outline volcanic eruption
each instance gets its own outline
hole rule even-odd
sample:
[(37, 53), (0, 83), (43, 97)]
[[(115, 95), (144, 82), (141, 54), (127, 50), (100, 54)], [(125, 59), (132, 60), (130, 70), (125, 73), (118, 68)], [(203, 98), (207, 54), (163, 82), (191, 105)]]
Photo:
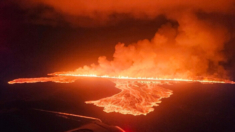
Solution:
[[(188, 1), (174, 2), (156, 2), (148, 0), (146, 1), (138, 0), (131, 4), (127, 4), (122, 0), (116, 3), (110, 2), (106, 4), (100, 4), (94, 1), (84, 2), (79, 1), (75, 2), (81, 8), (77, 8), (67, 2), (57, 1), (57, 2), (42, 0), (35, 2), (31, 2), (26, 8), (34, 8), (36, 4), (40, 3), (54, 7), (55, 10), (65, 16), (65, 20), (76, 25), (84, 25), (88, 26), (93, 22), (87, 23), (79, 22), (71, 18), (75, 16), (87, 17), (101, 25), (105, 24), (111, 21), (109, 18), (110, 14), (116, 13), (119, 14), (124, 13), (136, 19), (151, 19), (159, 15), (164, 15), (169, 21), (160, 27), (152, 39), (146, 39), (130, 44), (119, 43), (115, 46), (115, 50), (112, 60), (108, 60), (106, 56), (100, 56), (97, 63), (92, 64), (88, 66), (86, 65), (73, 71), (57, 72), (49, 74), (54, 77), (28, 78), (21, 78), (9, 81), (9, 84), (22, 83), (49, 82), (68, 83), (74, 82), (78, 77), (89, 77), (108, 78), (116, 84), (116, 88), (121, 89), (121, 92), (115, 95), (95, 101), (87, 101), (86, 103), (104, 107), (104, 112), (118, 112), (124, 114), (141, 115), (145, 115), (153, 110), (152, 106), (157, 106), (161, 99), (169, 97), (172, 93), (172, 91), (164, 88), (160, 85), (170, 83), (181, 82), (222, 83), (229, 83), (233, 84), (234, 82), (229, 80), (229, 76), (223, 64), (228, 60), (224, 52), (225, 44), (234, 39), (234, 34), (228, 29), (227, 25), (218, 21), (214, 21), (215, 18), (204, 18), (203, 15), (207, 15), (212, 13), (219, 14), (231, 14), (234, 10), (233, 6), (234, 2), (229, 0), (225, 2), (220, 0), (216, 2), (206, 2), (201, 0), (192, 2)], [(43, 18), (47, 17), (44, 13), (39, 17)], [(69, 4), (72, 8), (67, 8)], [(59, 4), (60, 2), (68, 5)]]

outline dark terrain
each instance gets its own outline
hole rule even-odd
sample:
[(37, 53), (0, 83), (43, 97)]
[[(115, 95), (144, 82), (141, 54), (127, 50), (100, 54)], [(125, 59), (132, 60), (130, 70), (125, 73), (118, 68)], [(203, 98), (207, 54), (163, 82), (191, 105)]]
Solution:
[(100, 118), (104, 123), (119, 126), (128, 132), (210, 132), (233, 132), (235, 129), (235, 97), (235, 85), (227, 84), (211, 84), (189, 83), (182, 83), (171, 85), (163, 85), (164, 88), (173, 90), (173, 94), (170, 98), (162, 99), (162, 101), (154, 111), (144, 116), (123, 115), (118, 113), (107, 113), (103, 112), (103, 108), (88, 104), (83, 103), (89, 100), (94, 100), (110, 96), (119, 92), (119, 91), (111, 81), (104, 79), (80, 79), (74, 83), (68, 84), (47, 83), (27, 84), (20, 84), (10, 85), (6, 83), (2, 85), (1, 90), (0, 125), (0, 131), (5, 132), (11, 132), (15, 131), (22, 132), (60, 132), (76, 128), (87, 122), (85, 119), (69, 119), (49, 113), (32, 110), (33, 108), (70, 113)]

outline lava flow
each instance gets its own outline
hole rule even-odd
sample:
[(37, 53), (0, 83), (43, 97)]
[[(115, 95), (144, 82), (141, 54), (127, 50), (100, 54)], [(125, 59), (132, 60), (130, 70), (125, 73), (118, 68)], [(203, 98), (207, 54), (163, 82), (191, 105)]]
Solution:
[[(158, 86), (159, 83), (162, 84), (163, 82), (154, 81), (158, 83), (143, 83), (143, 81), (133, 80), (124, 80), (124, 78), (120, 79), (114, 78), (110, 78), (116, 85), (115, 87), (121, 90), (121, 92), (110, 97), (109, 97), (94, 101), (86, 101), (87, 104), (93, 104), (100, 107), (104, 107), (104, 111), (108, 113), (113, 112), (118, 112), (122, 114), (143, 115), (145, 115), (150, 112), (154, 110), (153, 106), (158, 106), (157, 102), (158, 103), (161, 103), (160, 99), (169, 97), (172, 93), (172, 91)], [(80, 77), (62, 76), (57, 76), (55, 77), (50, 77), (30, 78), (26, 78), (16, 79), (12, 81), (9, 82), (9, 84), (20, 83), (30, 83), (43, 82), (47, 82), (52, 81), (50, 82), (65, 83), (69, 83), (73, 82)], [(91, 76), (96, 77), (98, 76), (91, 75)], [(84, 75), (82, 76), (86, 76), (88, 75)]]
[(120, 77), (98, 76), (93, 74), (89, 75), (73, 74), (61, 74), (55, 73), (49, 75), (54, 75), (54, 77), (50, 77), (28, 78), (21, 78), (13, 80), (8, 82), (9, 84), (22, 83), (27, 83), (46, 82), (67, 83), (71, 83), (82, 77), (108, 78), (117, 85), (115, 87), (121, 90), (121, 92), (110, 97), (108, 97), (94, 101), (86, 101), (87, 104), (93, 104), (100, 107), (104, 107), (104, 111), (108, 113), (113, 112), (117, 112), (122, 114), (141, 115), (145, 115), (154, 110), (153, 106), (158, 106), (158, 103), (161, 103), (160, 99), (169, 97), (174, 93), (170, 90), (161, 87), (161, 84), (173, 83), (185, 81), (183, 82), (189, 82), (212, 83), (227, 83), (234, 84), (234, 81), (218, 80), (194, 80), (186, 79), (154, 78), (150, 78), (136, 77), (138, 78), (130, 77), (124, 77), (118, 76)]
[(113, 82), (116, 84), (116, 88), (122, 89), (121, 90), (121, 92), (115, 95), (95, 101), (86, 101), (87, 104), (93, 104), (97, 106), (104, 107), (104, 111), (108, 113), (111, 112), (118, 112), (122, 114), (143, 115), (141, 114), (145, 115), (150, 112), (154, 110), (152, 107), (154, 106), (158, 106), (157, 102), (158, 103), (161, 103), (160, 99), (164, 98), (168, 98), (172, 93), (172, 91), (161, 87), (156, 85), (152, 83), (148, 84), (149, 83), (143, 83), (135, 81), (122, 81), (118, 80)]

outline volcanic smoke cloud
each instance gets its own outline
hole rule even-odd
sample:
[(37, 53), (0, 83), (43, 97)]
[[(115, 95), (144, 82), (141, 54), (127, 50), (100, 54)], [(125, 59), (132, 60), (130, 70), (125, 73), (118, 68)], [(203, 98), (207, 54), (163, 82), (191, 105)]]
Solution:
[[(49, 7), (38, 13), (38, 21), (42, 22), (44, 20), (52, 19), (56, 22), (58, 14), (66, 21), (73, 25), (88, 26), (84, 24), (104, 25), (124, 18), (118, 16), (118, 15), (125, 14), (130, 17), (138, 19), (151, 19), (156, 17), (159, 15), (164, 15), (170, 20), (176, 21), (178, 24), (167, 23), (162, 25), (151, 40), (141, 40), (136, 43), (127, 45), (123, 43), (118, 43), (115, 47), (115, 52), (113, 55), (113, 60), (107, 60), (105, 56), (99, 57), (98, 64), (94, 64), (78, 68), (77, 70), (69, 73), (102, 75), (117, 76), (148, 77), (175, 78), (189, 78), (193, 79), (218, 78), (227, 78), (227, 74), (221, 64), (227, 60), (223, 52), (225, 43), (229, 42), (231, 38), (231, 33), (224, 24), (215, 21), (211, 18), (201, 18), (199, 14), (223, 14), (228, 15), (233, 14), (235, 10), (234, 6), (235, 4), (233, 0), (218, 0), (214, 1), (204, 0), (190, 1), (186, 0), (176, 1), (161, 1), (143, 0), (127, 1), (121, 0), (117, 1), (93, 0), (88, 0), (84, 1), (80, 0), (65, 1), (59, 0), (38, 0), (34, 1), (28, 0), (20, 0), (19, 2), (21, 6), (28, 9), (32, 9), (42, 7)], [(115, 14), (117, 13), (116, 18), (111, 17)]]
[(194, 78), (199, 76), (210, 77), (224, 77), (226, 76), (225, 72), (223, 68), (218, 62), (225, 61), (225, 58), (221, 52), (223, 49), (223, 44), (229, 39), (227, 31), (223, 28), (219, 26), (210, 24), (206, 22), (199, 20), (193, 16), (185, 16), (178, 20), (180, 26), (174, 27), (169, 23), (162, 26), (155, 35), (152, 40), (141, 40), (136, 43), (126, 46), (122, 43), (117, 44), (115, 47), (115, 52), (113, 55), (113, 61), (108, 61), (105, 56), (99, 57), (98, 61), (98, 65), (93, 64), (90, 66), (86, 66), (79, 68), (74, 72), (69, 73), (86, 74), (106, 75), (113, 76), (120, 76), (143, 77), (151, 77), (174, 78)]
[(224, 45), (229, 39), (229, 34), (225, 28), (220, 25), (212, 24), (207, 21), (197, 19), (193, 14), (186, 14), (177, 19), (179, 26), (173, 26), (172, 24), (168, 23), (162, 26), (157, 32), (152, 40), (141, 40), (136, 43), (127, 46), (123, 43), (118, 43), (115, 47), (115, 52), (111, 61), (107, 60), (105, 56), (98, 57), (98, 65), (93, 64), (90, 66), (86, 66), (79, 68), (75, 71), (65, 73), (74, 74), (94, 74), (99, 75), (120, 76), (143, 77), (177, 78), (203, 79), (206, 78), (226, 78), (226, 72), (220, 64), (220, 62), (226, 61), (226, 59), (222, 52)]

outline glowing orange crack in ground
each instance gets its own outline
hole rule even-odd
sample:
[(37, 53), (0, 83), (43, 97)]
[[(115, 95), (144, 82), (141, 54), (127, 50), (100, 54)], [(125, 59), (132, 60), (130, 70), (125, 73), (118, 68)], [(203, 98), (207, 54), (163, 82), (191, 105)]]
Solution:
[(52, 75), (56, 77), (48, 77), (30, 78), (23, 78), (15, 79), (11, 81), (7, 82), (10, 84), (19, 83), (29, 83), (44, 82), (53, 81), (51, 82), (65, 83), (69, 83), (74, 82), (77, 78), (75, 77), (89, 77), (100, 78), (117, 79), (135, 80), (158, 81), (174, 81), (191, 82), (209, 83), (224, 83), (235, 84), (235, 82), (234, 81), (226, 80), (209, 80), (205, 79), (201, 80), (193, 79), (175, 78), (163, 78), (145, 77), (136, 77), (118, 76), (110, 76), (106, 75), (100, 76), (93, 74), (75, 74), (53, 73), (47, 75)]
[(195, 80), (191, 79), (175, 78), (162, 78), (146, 77), (135, 77), (119, 76), (110, 76), (106, 75), (100, 76), (93, 74), (63, 74), (51, 73), (53, 74), (48, 74), (48, 75), (65, 76), (83, 77), (90, 77), (105, 78), (116, 79), (120, 79), (137, 80), (145, 80), (150, 81), (148, 80), (153, 81), (178, 81), (193, 82), (210, 83), (226, 83), (235, 84), (235, 82), (228, 80), (218, 81), (220, 80)]

